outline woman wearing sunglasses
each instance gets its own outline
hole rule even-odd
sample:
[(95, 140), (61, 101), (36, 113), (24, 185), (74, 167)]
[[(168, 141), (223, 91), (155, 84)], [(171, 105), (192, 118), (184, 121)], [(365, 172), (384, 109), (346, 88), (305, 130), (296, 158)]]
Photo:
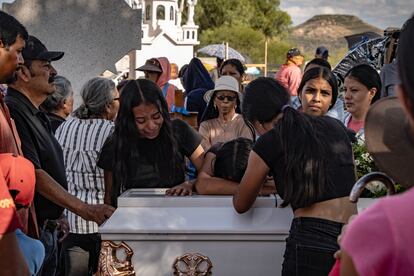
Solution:
[(205, 94), (204, 98), (208, 104), (201, 121), (199, 132), (202, 135), (203, 139), (201, 144), (206, 152), (213, 144), (220, 143), (229, 141), (239, 137), (244, 137), (253, 140), (253, 130), (248, 127), (240, 114), (240, 102), (241, 94), (239, 91), (239, 83), (234, 77), (228, 76), (222, 76), (216, 81), (214, 90), (209, 91)]

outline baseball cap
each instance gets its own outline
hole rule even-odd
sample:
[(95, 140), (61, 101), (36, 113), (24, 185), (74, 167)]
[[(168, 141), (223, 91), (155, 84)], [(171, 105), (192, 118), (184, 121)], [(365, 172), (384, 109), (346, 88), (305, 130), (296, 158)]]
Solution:
[(297, 56), (301, 56), (302, 55), (299, 49), (295, 48), (291, 48), (287, 53), (287, 57), (289, 58)]
[(26, 41), (26, 45), (22, 52), (23, 58), (29, 60), (37, 60), (54, 61), (58, 60), (62, 58), (64, 54), (64, 52), (54, 51), (48, 51), (48, 50), (42, 42), (37, 38), (33, 36), (29, 36), (28, 40)]
[(315, 57), (320, 58), (327, 58), (329, 56), (329, 52), (327, 48), (324, 46), (320, 46), (316, 49), (315, 56)]
[(33, 200), (35, 188), (35, 170), (33, 164), (27, 159), (21, 156), (9, 153), (0, 154), (0, 169), (8, 186), (8, 188), (15, 202), (16, 206), (25, 207), (29, 206)]
[(156, 58), (152, 58), (147, 60), (146, 60), (145, 64), (142, 66), (136, 69), (138, 71), (146, 71), (159, 72), (161, 73), (162, 71), (161, 66), (159, 62)]

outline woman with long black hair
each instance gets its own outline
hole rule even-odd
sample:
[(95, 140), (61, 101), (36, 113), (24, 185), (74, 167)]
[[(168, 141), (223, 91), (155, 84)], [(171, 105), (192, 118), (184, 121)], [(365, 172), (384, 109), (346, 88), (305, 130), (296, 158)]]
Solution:
[[(125, 190), (133, 188), (169, 188), (185, 182), (184, 157), (187, 156), (193, 163), (197, 169), (201, 168), (204, 152), (200, 144), (201, 138), (196, 131), (183, 121), (170, 119), (167, 104), (159, 87), (153, 81), (142, 79), (129, 81), (124, 87), (120, 98), (120, 108), (115, 124), (115, 130), (112, 136), (108, 138), (103, 148), (97, 165), (105, 170), (105, 202), (116, 206), (117, 197)], [(192, 185), (188, 185), (189, 189), (185, 189), (186, 185), (181, 185), (173, 191), (177, 195), (190, 194)]]
[(334, 262), (333, 254), (338, 249), (337, 238), (343, 225), (352, 214), (356, 213), (356, 206), (348, 201), (348, 195), (356, 179), (354, 169), (351, 144), (346, 129), (340, 121), (324, 116), (313, 116), (301, 113), (289, 106), (289, 94), (276, 80), (269, 78), (259, 78), (248, 85), (245, 90), (245, 95), (243, 99), (242, 113), (261, 136), (254, 146), (250, 155), (246, 171), (233, 198), (234, 206), (237, 212), (244, 213), (250, 209), (259, 193), (266, 175), (271, 172), (274, 178), (277, 192), (283, 200), (282, 207), (291, 206), (294, 213), (294, 218), (287, 241), (282, 275), (327, 275)]

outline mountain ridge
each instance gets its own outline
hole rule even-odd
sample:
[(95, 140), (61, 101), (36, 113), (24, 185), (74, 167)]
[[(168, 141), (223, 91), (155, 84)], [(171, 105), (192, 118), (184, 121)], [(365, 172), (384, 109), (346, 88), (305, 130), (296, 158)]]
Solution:
[(326, 46), (330, 51), (331, 56), (334, 55), (343, 55), (347, 50), (347, 44), (345, 36), (367, 32), (373, 32), (383, 35), (383, 30), (365, 22), (358, 17), (353, 15), (341, 14), (329, 14), (327, 15), (316, 15), (304, 22), (298, 25), (293, 27), (290, 33), (289, 38), (293, 45), (294, 45), (309, 55), (313, 55), (316, 48), (321, 45)]

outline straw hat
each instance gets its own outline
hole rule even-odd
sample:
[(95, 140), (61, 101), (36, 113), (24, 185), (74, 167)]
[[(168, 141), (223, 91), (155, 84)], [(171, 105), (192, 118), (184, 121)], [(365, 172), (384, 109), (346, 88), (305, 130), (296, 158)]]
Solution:
[(399, 100), (395, 97), (381, 99), (374, 103), (371, 107), (367, 115), (365, 123), (365, 134), (367, 147), (379, 169), (386, 173), (398, 183), (406, 187), (414, 185), (414, 170), (412, 166), (414, 159), (414, 141), (410, 134), (410, 128), (407, 117)]
[(239, 91), (240, 85), (239, 87), (239, 83), (234, 77), (228, 76), (222, 76), (216, 80), (215, 84), (215, 88), (212, 90), (207, 91), (204, 95), (204, 99), (208, 104), (215, 91), (224, 91), (222, 90), (235, 92), (238, 95), (240, 102), (242, 98), (242, 94)]

